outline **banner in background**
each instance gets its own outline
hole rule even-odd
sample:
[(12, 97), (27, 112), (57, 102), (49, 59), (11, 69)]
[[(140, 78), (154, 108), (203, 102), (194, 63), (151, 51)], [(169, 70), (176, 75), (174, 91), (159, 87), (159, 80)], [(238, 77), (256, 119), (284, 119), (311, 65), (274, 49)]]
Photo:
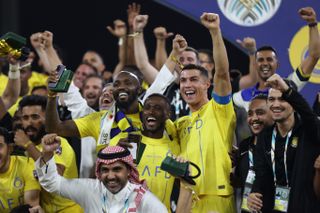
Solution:
[[(308, 53), (308, 27), (305, 21), (299, 17), (298, 10), (303, 7), (309, 6), (313, 7), (318, 15), (317, 17), (320, 21), (320, 1), (314, 0), (307, 0), (303, 1), (299, 0), (156, 0), (157, 2), (173, 9), (199, 22), (199, 18), (203, 12), (211, 12), (218, 13), (220, 17), (221, 25), (223, 36), (235, 45), (239, 45), (234, 41), (247, 37), (254, 37), (257, 43), (257, 47), (264, 45), (271, 45), (277, 50), (280, 66), (277, 72), (284, 77), (288, 76), (300, 64), (302, 60)], [(310, 104), (314, 101), (317, 92), (320, 92), (320, 63), (319, 61), (312, 74), (310, 81), (302, 91), (302, 93), (307, 99)]]

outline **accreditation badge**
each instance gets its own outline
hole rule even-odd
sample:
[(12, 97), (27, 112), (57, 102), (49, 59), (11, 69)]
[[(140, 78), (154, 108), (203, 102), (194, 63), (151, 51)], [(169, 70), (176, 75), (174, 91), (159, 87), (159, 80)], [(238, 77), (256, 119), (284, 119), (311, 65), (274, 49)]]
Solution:
[(252, 185), (255, 179), (255, 172), (253, 170), (249, 169), (247, 176), (244, 190), (242, 198), (242, 201), (241, 208), (243, 211), (250, 212), (250, 211), (247, 205), (247, 202), (249, 194), (251, 193)]
[(255, 179), (255, 172), (253, 170), (249, 169), (246, 180), (246, 183), (253, 184), (253, 183)]
[(289, 187), (281, 186), (276, 186), (275, 201), (274, 210), (280, 211), (283, 212), (287, 212), (288, 208), (288, 204), (290, 192), (290, 188)]

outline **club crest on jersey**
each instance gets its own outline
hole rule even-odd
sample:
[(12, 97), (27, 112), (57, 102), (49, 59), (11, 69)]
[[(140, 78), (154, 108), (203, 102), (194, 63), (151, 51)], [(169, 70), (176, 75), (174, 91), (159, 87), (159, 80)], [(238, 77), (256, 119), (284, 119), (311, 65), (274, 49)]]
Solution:
[(62, 153), (62, 147), (60, 146), (56, 149), (55, 153), (58, 155), (61, 155)]

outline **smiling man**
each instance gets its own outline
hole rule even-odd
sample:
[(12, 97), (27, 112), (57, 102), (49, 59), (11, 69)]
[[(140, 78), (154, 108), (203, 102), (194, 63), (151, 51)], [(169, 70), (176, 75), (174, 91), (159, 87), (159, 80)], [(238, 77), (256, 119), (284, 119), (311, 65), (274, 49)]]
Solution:
[(249, 105), (249, 109), (248, 113), (247, 122), (251, 131), (252, 135), (240, 142), (239, 147), (236, 164), (235, 176), (239, 182), (239, 187), (241, 188), (241, 192), (244, 193), (242, 202), (242, 206), (241, 206), (243, 210), (248, 210), (247, 203), (247, 198), (251, 190), (251, 187), (255, 176), (253, 159), (254, 157), (254, 152), (257, 141), (257, 136), (264, 128), (272, 125), (273, 121), (270, 110), (268, 109), (267, 102), (267, 96), (263, 94), (259, 94), (252, 99)]
[[(267, 88), (265, 84), (267, 79), (274, 74), (280, 65), (277, 54), (276, 50), (270, 46), (261, 46), (256, 52), (256, 59), (255, 63), (256, 69), (258, 76), (258, 82), (255, 86), (240, 91), (236, 93), (234, 93), (233, 98), (234, 103), (236, 106), (244, 108), (248, 111), (248, 106), (252, 98), (258, 94), (268, 94), (269, 88)], [(302, 60), (301, 64), (293, 72), (289, 77), (297, 86), (299, 91), (303, 88), (308, 81), (312, 72), (316, 65), (320, 56), (320, 38), (317, 25), (317, 16), (313, 8), (309, 7), (304, 7), (306, 8), (301, 8), (298, 12), (301, 18), (306, 21), (309, 27), (309, 45), (308, 49), (309, 53), (306, 58)]]
[[(193, 189), (200, 199), (193, 204), (192, 212), (207, 212), (216, 211), (222, 213), (234, 213), (235, 209), (232, 185), (230, 185), (231, 162), (228, 153), (231, 150), (235, 125), (235, 115), (233, 105), (231, 99), (231, 86), (229, 72), (229, 63), (220, 27), (220, 20), (218, 14), (212, 13), (203, 13), (200, 19), (202, 24), (207, 28), (210, 33), (213, 45), (213, 53), (216, 69), (214, 76), (214, 88), (211, 101), (208, 98), (207, 91), (210, 85), (207, 69), (200, 66), (191, 64), (184, 67), (180, 74), (180, 91), (181, 95), (188, 105), (191, 111), (191, 115), (179, 118), (176, 122), (179, 135), (181, 150), (181, 154), (185, 159), (198, 165), (201, 171), (201, 175), (195, 179), (196, 185)], [(186, 190), (185, 187), (181, 187), (181, 193)]]
[[(46, 111), (46, 125), (48, 132), (56, 133), (61, 136), (66, 137), (79, 137), (81, 138), (90, 136), (95, 138), (97, 142), (97, 149), (100, 149), (108, 145), (116, 145), (121, 138), (127, 138), (129, 132), (135, 132), (139, 134), (142, 128), (142, 123), (140, 119), (140, 114), (142, 110), (142, 105), (139, 103), (138, 96), (141, 90), (141, 83), (138, 77), (129, 71), (123, 70), (115, 77), (112, 90), (115, 103), (110, 109), (92, 113), (80, 118), (73, 120), (60, 121), (56, 109), (56, 93), (49, 91), (48, 99), (48, 103)], [(171, 53), (171, 57), (167, 59), (166, 63), (160, 71), (159, 75), (163, 80), (158, 84), (151, 85), (151, 86), (146, 92), (145, 98), (150, 94), (157, 92), (163, 92), (168, 85), (173, 81), (174, 77), (171, 73), (175, 70), (176, 62), (173, 58), (178, 58), (187, 46), (185, 39), (181, 36), (177, 35), (173, 42), (173, 49)]]
[[(35, 160), (38, 159), (41, 154), (42, 147), (41, 142), (42, 137), (46, 134), (44, 125), (46, 118), (45, 119), (46, 98), (41, 96), (32, 95), (30, 96), (26, 96), (18, 103), (22, 113), (22, 124), (23, 130), (17, 130), (14, 139), (16, 145), (25, 148), (31, 158)], [(56, 151), (54, 157), (57, 164), (58, 172), (66, 178), (78, 178), (78, 173), (76, 164), (74, 151), (66, 140), (62, 138), (61, 148)], [(43, 209), (47, 212), (83, 212), (79, 205), (70, 200), (65, 199), (57, 195), (49, 193), (42, 189), (40, 197), (40, 202)]]
[(59, 146), (60, 140), (56, 134), (47, 134), (42, 141), (43, 148), (42, 157), (36, 161), (36, 165), (40, 183), (47, 191), (57, 193), (65, 197), (73, 200), (80, 204), (85, 210), (85, 212), (155, 212), (167, 212), (165, 206), (149, 191), (143, 186), (143, 182), (139, 181), (139, 174), (134, 165), (132, 156), (128, 150), (118, 146), (107, 147), (98, 153), (98, 157), (96, 163), (96, 173), (97, 179), (65, 179), (56, 172), (56, 166), (52, 157), (54, 152)]
[(16, 156), (10, 155), (13, 150), (13, 142), (8, 131), (0, 126), (0, 212), (5, 213), (10, 212), (13, 208), (24, 204), (28, 204), (32, 206), (40, 205), (39, 204), (40, 188), (39, 184), (34, 176), (33, 171), (34, 166), (31, 164), (33, 163), (23, 156)]
[(252, 187), (252, 191), (248, 199), (248, 206), (252, 211), (273, 212), (297, 212), (301, 213), (320, 212), (320, 204), (316, 197), (313, 186), (314, 172), (314, 163), (320, 152), (320, 125), (319, 120), (303, 97), (294, 89), (292, 83), (283, 80), (278, 74), (273, 74), (267, 81), (267, 86), (271, 87), (268, 97), (268, 106), (275, 124), (264, 129), (258, 136), (257, 144), (255, 148), (254, 161), (255, 179)]
[(166, 205), (169, 212), (170, 210), (170, 198), (172, 191), (175, 178), (168, 173), (160, 169), (161, 164), (166, 156), (177, 156), (181, 153), (175, 126), (171, 120), (169, 120), (170, 116), (170, 105), (167, 98), (165, 96), (158, 94), (152, 94), (146, 99), (142, 113), (142, 118), (143, 126), (141, 143), (138, 145), (137, 168), (142, 178), (146, 180), (148, 186), (151, 192), (155, 194), (162, 203)]
[(89, 106), (94, 109), (97, 110), (99, 109), (99, 99), (101, 95), (103, 87), (103, 80), (100, 76), (94, 75), (90, 75), (85, 79), (82, 90), (81, 91), (83, 96), (87, 102), (88, 106)]

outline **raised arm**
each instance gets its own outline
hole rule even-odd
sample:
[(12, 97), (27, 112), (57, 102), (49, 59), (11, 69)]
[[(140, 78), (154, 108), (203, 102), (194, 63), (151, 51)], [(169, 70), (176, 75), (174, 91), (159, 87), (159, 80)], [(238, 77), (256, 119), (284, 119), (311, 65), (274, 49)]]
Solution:
[(33, 34), (30, 36), (30, 42), (33, 47), (38, 55), (43, 65), (43, 68), (45, 72), (50, 72), (50, 71), (52, 67), (51, 67), (47, 53), (45, 50), (45, 45), (42, 32), (38, 32)]
[(119, 44), (118, 55), (118, 59), (119, 59), (118, 63), (115, 68), (113, 72), (113, 76), (115, 76), (122, 70), (125, 65), (126, 58), (127, 40), (126, 33), (127, 35), (127, 29), (125, 24), (126, 23), (121, 20), (118, 19), (114, 21), (114, 28), (110, 27), (112, 26), (107, 26), (107, 29), (111, 34), (119, 39), (118, 46)]
[(160, 70), (160, 69), (163, 65), (168, 57), (166, 49), (166, 39), (173, 35), (173, 33), (167, 33), (167, 32), (166, 28), (162, 27), (156, 27), (154, 30), (154, 34), (156, 39), (156, 43), (155, 60), (155, 65), (156, 69)]
[(49, 134), (44, 136), (41, 143), (43, 148), (41, 156), (35, 163), (36, 170), (38, 174), (40, 184), (45, 190), (51, 193), (56, 193), (64, 197), (71, 199), (75, 201), (81, 205), (91, 195), (88, 195), (92, 186), (87, 187), (86, 179), (67, 179), (58, 174), (57, 170), (57, 166), (55, 163), (53, 156), (54, 156), (54, 152), (60, 145), (60, 138), (53, 134)]
[(182, 53), (187, 47), (187, 43), (183, 36), (179, 35), (176, 35), (172, 43), (172, 50), (164, 65), (162, 67), (155, 80), (147, 90), (142, 102), (143, 103), (150, 94), (157, 93), (163, 94), (168, 86), (177, 78), (174, 75), (174, 71), (176, 70), (180, 73), (182, 64), (178, 61), (178, 59)]
[[(133, 3), (128, 5), (127, 13), (128, 17), (129, 33), (134, 33), (134, 27), (133, 25), (135, 17), (140, 14), (141, 6), (140, 4)], [(134, 42), (132, 37), (128, 37), (127, 40), (126, 62), (127, 65), (136, 65), (136, 63), (134, 53)]]
[(253, 86), (258, 81), (258, 77), (255, 65), (255, 58), (256, 46), (256, 42), (254, 38), (249, 37), (245, 37), (243, 40), (239, 40), (238, 38), (237, 43), (238, 43), (247, 51), (249, 58), (249, 73), (245, 75), (240, 78), (239, 87), (240, 90)]
[(50, 71), (56, 69), (58, 65), (62, 64), (62, 62), (53, 46), (53, 35), (52, 33), (48, 31), (44, 31), (42, 34), (44, 39), (45, 49), (48, 56), (48, 58), (50, 66)]
[(150, 64), (145, 44), (143, 35), (143, 31), (148, 21), (148, 15), (139, 15), (137, 16), (136, 16), (133, 22), (133, 27), (134, 31), (136, 34), (134, 37), (134, 53), (137, 66), (139, 69), (143, 74), (146, 81), (150, 84), (152, 84), (156, 77), (159, 71)]
[(316, 14), (313, 8), (309, 7), (304, 7), (306, 8), (302, 8), (298, 11), (302, 19), (306, 21), (309, 26), (309, 53), (306, 58), (302, 61), (301, 66), (302, 71), (305, 76), (310, 76), (312, 72), (320, 57), (320, 38), (318, 29), (317, 24), (317, 19)]
[(204, 12), (200, 18), (201, 22), (209, 31), (212, 39), (213, 49), (213, 56), (215, 63), (214, 86), (214, 92), (219, 96), (226, 96), (231, 94), (231, 86), (229, 72), (229, 64), (226, 50), (221, 32), (219, 15), (214, 13), (208, 13)]
[(48, 98), (46, 110), (46, 122), (45, 120), (46, 131), (49, 133), (56, 133), (61, 136), (64, 137), (80, 137), (80, 134), (76, 125), (74, 121), (72, 120), (61, 121), (58, 114), (57, 109), (57, 105), (56, 94), (49, 90), (48, 94)]
[(19, 61), (14, 58), (13, 56), (9, 55), (8, 57), (9, 65), (9, 69), (8, 78), (9, 76), (8, 82), (2, 96), (2, 100), (4, 104), (5, 108), (5, 110), (8, 110), (11, 106), (15, 104), (18, 99), (20, 93), (20, 89), (21, 85), (20, 78)]
[[(48, 92), (48, 96), (46, 110), (46, 117), (45, 121), (46, 131), (49, 133), (56, 133), (60, 136), (65, 137), (80, 137), (80, 134), (76, 125), (74, 121), (72, 120), (61, 121), (58, 114), (57, 109), (57, 93), (54, 92), (49, 89)], [(57, 71), (50, 71), (50, 75), (48, 80), (52, 82), (56, 82), (58, 79), (57, 75)]]

